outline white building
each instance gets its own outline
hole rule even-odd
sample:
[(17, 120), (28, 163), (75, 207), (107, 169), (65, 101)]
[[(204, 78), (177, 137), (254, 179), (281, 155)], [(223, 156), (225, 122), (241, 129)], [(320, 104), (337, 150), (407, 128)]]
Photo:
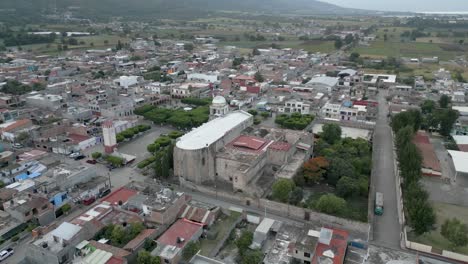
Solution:
[(213, 83), (218, 81), (218, 73), (214, 72), (212, 73), (188, 73), (187, 76), (187, 80), (190, 81), (199, 81), (209, 83)]
[(305, 103), (300, 101), (292, 100), (290, 100), (285, 102), (284, 107), (280, 107), (278, 108), (278, 112), (283, 113), (292, 113), (309, 114), (310, 112), (310, 104)]
[(62, 96), (58, 95), (50, 94), (41, 95), (43, 94), (34, 94), (34, 95), (26, 97), (26, 104), (32, 106), (40, 108), (43, 108), (54, 111), (59, 109), (63, 107), (65, 104)]
[(310, 81), (306, 83), (306, 86), (309, 87), (319, 90), (326, 90), (327, 92), (331, 92), (333, 88), (335, 88), (336, 87), (338, 83), (338, 79), (334, 77), (322, 76), (318, 76), (320, 77), (315, 77), (310, 80)]
[(114, 80), (114, 84), (127, 89), (131, 86), (138, 84), (142, 79), (142, 77), (140, 76), (122, 76), (119, 78)]
[(217, 117), (224, 116), (229, 113), (229, 106), (223, 96), (215, 96), (210, 107), (210, 119), (213, 119)]
[(453, 92), (452, 101), (455, 102), (465, 102), (465, 93), (461, 91), (455, 91), (457, 92)]
[(322, 117), (326, 118), (337, 119), (337, 120), (340, 119), (340, 114), (341, 104), (339, 103), (332, 103), (328, 102), (322, 107), (321, 112)]

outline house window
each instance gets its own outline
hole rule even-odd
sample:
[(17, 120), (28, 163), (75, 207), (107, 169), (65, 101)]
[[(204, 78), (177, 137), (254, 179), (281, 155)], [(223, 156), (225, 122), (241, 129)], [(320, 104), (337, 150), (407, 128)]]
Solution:
[(309, 261), (304, 261), (304, 264), (311, 264), (311, 262)]
[(164, 259), (165, 264), (166, 263), (170, 263), (171, 262), (167, 259)]
[(310, 258), (308, 257), (310, 257), (310, 253), (306, 252), (304, 252), (304, 257)]

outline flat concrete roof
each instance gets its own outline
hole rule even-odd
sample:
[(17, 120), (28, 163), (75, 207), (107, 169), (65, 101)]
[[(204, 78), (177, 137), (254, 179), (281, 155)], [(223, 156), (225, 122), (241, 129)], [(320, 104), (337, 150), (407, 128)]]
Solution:
[(211, 121), (204, 124), (181, 137), (177, 142), (176, 145), (179, 149), (190, 150), (194, 150), (201, 149), (212, 144), (221, 138), (231, 130), (238, 126), (238, 125), (252, 117), (249, 113), (242, 111), (238, 111), (227, 114), (226, 116), (216, 118)]
[(468, 159), (468, 152), (456, 151), (448, 150), (449, 153), (452, 158), (455, 168), (455, 169), (457, 172), (468, 173), (468, 163), (466, 162)]

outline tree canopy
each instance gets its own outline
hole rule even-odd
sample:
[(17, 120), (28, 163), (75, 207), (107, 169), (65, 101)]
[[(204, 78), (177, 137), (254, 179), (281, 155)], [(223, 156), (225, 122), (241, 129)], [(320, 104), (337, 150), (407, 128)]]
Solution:
[(287, 179), (279, 179), (273, 184), (272, 189), (272, 197), (276, 200), (283, 202), (288, 202), (290, 193), (294, 190), (295, 186), (295, 185), (294, 181)]
[(463, 223), (459, 220), (455, 218), (451, 219), (447, 219), (443, 224), (441, 227), (441, 234), (455, 246), (457, 247), (466, 246), (468, 243), (468, 230), (467, 225)]
[(339, 141), (341, 138), (342, 131), (340, 126), (336, 124), (324, 124), (322, 130), (323, 131), (320, 136), (328, 143), (331, 144), (333, 144)]

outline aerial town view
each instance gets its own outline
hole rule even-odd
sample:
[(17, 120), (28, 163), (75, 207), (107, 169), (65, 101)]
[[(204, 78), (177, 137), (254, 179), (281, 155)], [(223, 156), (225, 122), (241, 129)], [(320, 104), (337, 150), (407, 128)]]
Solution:
[(468, 264), (468, 0), (237, 0), (0, 0), (0, 264), (412, 264)]

